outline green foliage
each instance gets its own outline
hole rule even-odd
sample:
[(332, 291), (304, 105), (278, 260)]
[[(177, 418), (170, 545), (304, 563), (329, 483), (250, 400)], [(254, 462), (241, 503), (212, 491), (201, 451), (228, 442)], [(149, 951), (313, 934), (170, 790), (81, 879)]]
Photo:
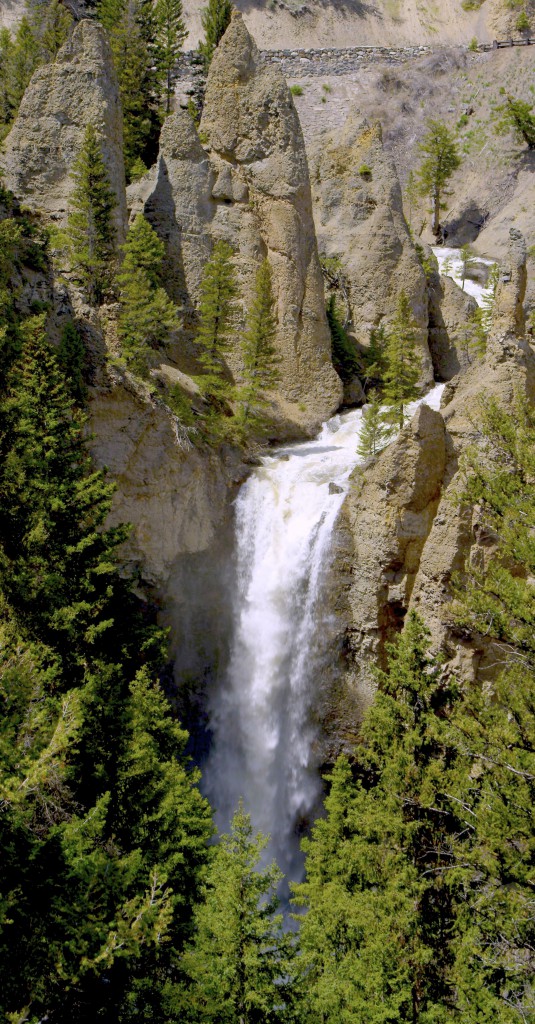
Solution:
[(525, 10), (522, 10), (518, 16), (515, 22), (515, 26), (518, 31), (523, 32), (529, 32), (531, 27), (530, 21), (528, 16)]
[(39, 45), (27, 17), (23, 16), (18, 26), (12, 46), (7, 49), (8, 62), (7, 69), (7, 97), (12, 119), (16, 116), (23, 96), (33, 73), (40, 63)]
[[(415, 242), (414, 247), (419, 261), (424, 271), (427, 281), (431, 281), (430, 280), (437, 267), (437, 263), (436, 258), (432, 252), (428, 248), (427, 250), (419, 243)], [(443, 273), (447, 273), (447, 271), (443, 271)]]
[(68, 39), (73, 23), (72, 14), (57, 0), (50, 0), (42, 9), (42, 14), (38, 21), (37, 33), (42, 49), (43, 61), (48, 62), (53, 60), (61, 47)]
[(248, 314), (246, 328), (242, 344), (243, 370), (243, 384), (238, 393), (240, 404), (238, 419), (243, 427), (251, 419), (258, 421), (267, 402), (265, 392), (273, 388), (279, 379), (278, 364), (280, 360), (274, 346), (277, 324), (274, 309), (271, 272), (268, 260), (264, 259), (256, 273), (254, 298)]
[(390, 432), (385, 424), (380, 399), (376, 391), (372, 389), (367, 396), (367, 404), (363, 407), (362, 418), (362, 425), (357, 446), (357, 453), (361, 458), (366, 459), (376, 456), (387, 444)]
[(84, 289), (90, 303), (100, 304), (111, 287), (115, 257), (115, 235), (113, 221), (113, 214), (116, 203), (116, 198), (111, 188), (98, 137), (94, 126), (90, 124), (86, 129), (81, 149), (74, 163), (71, 177), (75, 181), (70, 200), (67, 235), (74, 264), (73, 269)]
[(84, 372), (86, 357), (85, 349), (82, 337), (73, 322), (69, 322), (63, 330), (57, 356), (59, 365), (63, 372), (65, 380), (71, 391), (73, 399), (77, 405), (82, 405), (86, 396), (86, 388), (84, 382)]
[[(183, 944), (191, 935), (192, 906), (198, 897), (212, 830), (208, 807), (196, 788), (197, 774), (191, 771), (184, 756), (185, 734), (173, 720), (166, 699), (151, 677), (164, 656), (163, 638), (137, 600), (118, 563), (118, 548), (129, 532), (125, 527), (105, 528), (114, 487), (90, 465), (85, 419), (74, 404), (79, 386), (82, 354), (78, 332), (69, 324), (57, 355), (46, 342), (44, 315), (22, 323), (13, 312), (19, 347), (5, 371), (5, 389), (0, 396), (0, 766), (2, 893), (0, 897), (0, 1011), (2, 1019), (52, 1020), (57, 1024), (98, 1019), (129, 1022), (157, 1019), (167, 1024), (167, 990), (178, 981), (178, 963)], [(13, 261), (24, 254), (24, 226), (2, 220), (4, 244), (0, 244), (0, 275), (8, 281)]]
[(366, 391), (370, 389), (380, 389), (383, 383), (386, 366), (386, 353), (387, 335), (384, 327), (380, 326), (371, 330), (369, 344), (362, 354), (364, 367), (362, 374), (362, 379), (363, 385)]
[(276, 888), (282, 876), (275, 864), (259, 867), (267, 841), (261, 834), (254, 835), (249, 816), (240, 804), (232, 820), (230, 834), (221, 836), (206, 880), (204, 898), (195, 915), (195, 941), (183, 956), (183, 967), (190, 980), (182, 1020), (220, 1024), (275, 1024), (287, 1019), (286, 1011), (289, 964), (290, 937), (283, 931), (281, 914), (277, 914)]
[(163, 82), (164, 94), (165, 112), (169, 113), (171, 109), (171, 103), (177, 71), (177, 64), (186, 33), (183, 15), (182, 0), (155, 0), (154, 9), (154, 15), (156, 32), (155, 39), (155, 53), (157, 68)]
[(345, 330), (337, 308), (336, 295), (332, 293), (327, 304), (326, 313), (331, 335), (332, 347), (332, 358), (333, 364), (342, 381), (348, 382), (358, 374), (361, 368), (356, 353), (355, 348)]
[(371, 179), (372, 175), (372, 171), (368, 164), (361, 164), (358, 169), (358, 174), (362, 177), (367, 179)]
[(432, 201), (432, 231), (437, 237), (440, 232), (440, 212), (443, 208), (443, 197), (447, 195), (446, 185), (454, 172), (460, 165), (461, 161), (454, 135), (442, 121), (430, 120), (427, 125), (427, 131), (418, 148), (424, 157), (417, 173), (417, 177), (421, 194), (430, 197)]
[(109, 25), (111, 46), (118, 80), (123, 112), (123, 131), (125, 168), (129, 180), (135, 180), (134, 166), (139, 170), (139, 160), (149, 167), (156, 155), (160, 122), (158, 107), (161, 74), (158, 70), (155, 49), (156, 26), (153, 5), (139, 0), (112, 0), (106, 3), (101, 15)]
[(325, 803), (326, 817), (315, 823), (311, 838), (303, 843), (306, 854), (306, 881), (295, 887), (295, 903), (307, 909), (300, 926), (302, 986), (305, 1020), (321, 1020), (327, 1024), (352, 1024), (391, 1021), (450, 1021), (447, 951), (444, 947), (452, 917), (451, 895), (443, 880), (443, 869), (450, 864), (449, 849), (458, 826), (440, 790), (450, 751), (441, 736), (440, 720), (453, 696), (443, 685), (428, 651), (428, 635), (420, 620), (412, 613), (397, 644), (390, 647), (389, 671), (378, 673), (380, 690), (365, 719), (353, 770), (345, 757), (339, 759), (329, 780), (330, 791)]
[(478, 48), (478, 41), (476, 36), (472, 37), (468, 46), (468, 50), (473, 52), (477, 52)]
[(459, 252), (459, 256), (461, 263), (461, 288), (464, 292), (464, 288), (467, 276), (469, 277), (471, 268), (477, 263), (477, 258), (473, 253), (469, 245), (465, 244), (461, 248)]
[(136, 182), (140, 180), (146, 173), (148, 169), (141, 157), (137, 156), (130, 168), (129, 176), (131, 182)]
[(295, 85), (290, 86), (290, 91), (293, 96), (301, 96), (305, 93), (302, 86), (298, 84), (293, 84)]
[(179, 327), (178, 310), (161, 285), (162, 266), (165, 254), (165, 246), (143, 215), (139, 213), (129, 229), (126, 241), (122, 249), (124, 256), (121, 272), (117, 276), (121, 302), (121, 309), (118, 322), (118, 332), (124, 357), (135, 373), (146, 377), (152, 350), (165, 343), (171, 332)]
[[(466, 578), (459, 582), (456, 596), (461, 605), (454, 604), (456, 621), (520, 652), (524, 660), (531, 665), (535, 658), (535, 604), (532, 578), (535, 571), (534, 507), (535, 425), (533, 410), (517, 396), (512, 413), (507, 413), (492, 399), (481, 400), (477, 409), (477, 421), (482, 437), (478, 448), (469, 449), (463, 464), (465, 477), (464, 499), (480, 507), (484, 528), (499, 539), (499, 551), (482, 569), (475, 566), (468, 567)], [(511, 571), (514, 566), (522, 567), (522, 571)]]
[(530, 150), (535, 149), (535, 116), (532, 112), (533, 106), (523, 100), (507, 95), (505, 103), (497, 108), (497, 112), (500, 116), (495, 126), (498, 134), (511, 129), (519, 141), (526, 143)]
[(421, 358), (416, 345), (416, 335), (417, 327), (413, 317), (411, 306), (406, 294), (403, 290), (399, 296), (396, 314), (387, 335), (385, 358), (386, 367), (384, 373), (382, 399), (389, 408), (386, 417), (387, 421), (401, 429), (404, 423), (406, 405), (416, 399), (419, 394), (418, 382), (421, 371)]
[(204, 60), (205, 71), (207, 71), (216, 48), (230, 22), (233, 8), (231, 0), (209, 0), (207, 7), (202, 12), (202, 25), (205, 35), (204, 41), (199, 44), (199, 52)]
[(230, 346), (233, 335), (236, 312), (235, 300), (237, 293), (236, 276), (232, 259), (234, 254), (230, 244), (220, 240), (215, 243), (211, 257), (204, 270), (200, 293), (199, 324), (196, 337), (196, 341), (200, 349), (199, 360), (206, 373), (196, 379), (206, 397), (216, 405), (230, 395), (230, 388), (224, 363), (224, 354)]

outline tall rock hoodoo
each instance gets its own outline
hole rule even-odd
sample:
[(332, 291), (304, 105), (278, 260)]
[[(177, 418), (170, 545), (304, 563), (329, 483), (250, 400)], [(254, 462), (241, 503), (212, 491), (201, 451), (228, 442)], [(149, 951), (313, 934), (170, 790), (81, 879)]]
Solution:
[[(267, 256), (272, 273), (278, 327), (275, 343), (280, 358), (277, 414), (284, 420), (312, 430), (336, 408), (342, 398), (342, 386), (331, 364), (331, 341), (324, 308), (324, 291), (314, 229), (309, 177), (303, 137), (289, 89), (278, 71), (263, 66), (258, 50), (237, 11), (212, 61), (207, 84), (205, 105), (199, 136), (189, 115), (183, 112), (170, 117), (163, 128), (157, 167), (139, 183), (128, 189), (131, 214), (142, 211), (166, 242), (168, 251), (168, 284), (183, 303), (187, 319), (191, 318), (198, 296), (200, 280), (214, 240), (223, 239), (232, 245), (245, 309), (251, 301), (256, 269)], [(231, 371), (239, 377), (240, 359), (238, 346), (227, 356)]]
[(428, 316), (426, 278), (410, 236), (403, 212), (401, 190), (394, 163), (383, 149), (380, 124), (368, 124), (357, 111), (348, 117), (342, 130), (321, 140), (321, 145), (312, 146), (312, 184), (314, 199), (314, 213), (319, 247), (327, 256), (339, 258), (349, 286), (350, 332), (364, 347), (368, 344), (371, 330), (383, 324), (387, 327), (394, 316), (400, 291), (407, 293), (418, 330), (418, 338), (422, 359), (422, 383), (430, 383), (433, 377), (432, 364), (427, 343)]
[(117, 199), (115, 214), (118, 242), (124, 239), (126, 219), (121, 106), (111, 52), (104, 30), (96, 23), (86, 20), (78, 24), (71, 37), (60, 50), (54, 62), (43, 66), (36, 71), (25, 94), (15, 123), (5, 143), (5, 154), (1, 159), (6, 184), (25, 205), (59, 224), (64, 224), (68, 209), (68, 200), (72, 186), (71, 175), (73, 164), (81, 147), (84, 131), (88, 124), (92, 124), (98, 133), (111, 184)]

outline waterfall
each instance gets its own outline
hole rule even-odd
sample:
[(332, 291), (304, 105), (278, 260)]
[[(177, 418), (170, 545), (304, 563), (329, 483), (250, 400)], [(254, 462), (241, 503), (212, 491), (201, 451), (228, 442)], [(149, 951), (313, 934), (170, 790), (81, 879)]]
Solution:
[[(241, 796), (256, 828), (271, 835), (269, 853), (289, 878), (300, 877), (299, 827), (317, 810), (321, 787), (314, 750), (317, 733), (313, 712), (321, 689), (325, 634), (330, 615), (322, 596), (323, 569), (328, 562), (333, 531), (351, 473), (359, 460), (356, 451), (362, 410), (354, 410), (329, 419), (315, 440), (282, 448), (265, 458), (240, 489), (235, 508), (236, 575), (232, 605), (233, 625), (229, 666), (224, 680), (212, 698), (209, 710), (213, 745), (204, 773), (204, 788), (215, 809), (218, 827), (224, 831)], [(443, 386), (437, 386), (423, 401), (438, 409)]]
[[(459, 286), (463, 288), (463, 277), (461, 253), (459, 249), (450, 247), (441, 246), (431, 248), (438, 261), (440, 274), (450, 276)], [(486, 286), (467, 276), (464, 285), (464, 291), (475, 299), (479, 306), (483, 306), (486, 298), (492, 295), (492, 287)], [(484, 268), (494, 266), (495, 261), (476, 256), (477, 264)]]

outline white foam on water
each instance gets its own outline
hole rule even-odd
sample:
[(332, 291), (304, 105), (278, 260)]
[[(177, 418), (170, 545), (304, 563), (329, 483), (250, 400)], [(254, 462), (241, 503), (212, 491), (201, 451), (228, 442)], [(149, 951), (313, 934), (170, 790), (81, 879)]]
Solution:
[[(233, 616), (230, 662), (224, 681), (213, 696), (209, 710), (213, 742), (204, 774), (204, 788), (215, 809), (218, 827), (224, 831), (241, 796), (256, 828), (272, 836), (268, 852), (291, 879), (299, 876), (301, 861), (297, 831), (300, 822), (307, 821), (316, 808), (321, 788), (314, 748), (317, 732), (313, 712), (322, 684), (322, 667), (325, 658), (324, 627), (331, 612), (325, 605), (323, 589), (324, 571), (329, 559), (334, 527), (346, 493), (350, 475), (360, 459), (356, 451), (363, 411), (359, 409), (337, 415), (325, 423), (317, 439), (279, 449), (266, 457), (241, 488), (235, 504), (235, 590), (231, 597)], [(422, 401), (438, 410), (444, 385), (438, 385), (423, 399), (407, 408), (411, 414)]]

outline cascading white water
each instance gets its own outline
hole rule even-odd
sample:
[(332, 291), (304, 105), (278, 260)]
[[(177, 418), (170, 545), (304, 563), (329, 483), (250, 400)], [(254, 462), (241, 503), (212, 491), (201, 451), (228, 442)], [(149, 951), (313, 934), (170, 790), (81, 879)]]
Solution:
[[(465, 292), (475, 298), (479, 306), (483, 306), (485, 298), (491, 294), (493, 288), (484, 286), (479, 282), (466, 277), (463, 285), (463, 265), (460, 250), (455, 248), (441, 246), (432, 248), (439, 265), (439, 272), (451, 277), (459, 286), (464, 287)], [(477, 256), (477, 263), (491, 268), (495, 261), (490, 260)]]
[[(224, 831), (241, 796), (256, 828), (271, 835), (269, 852), (289, 878), (298, 877), (301, 868), (297, 827), (315, 811), (321, 787), (313, 751), (316, 732), (312, 713), (321, 683), (324, 633), (330, 613), (322, 601), (322, 581), (334, 527), (353, 468), (359, 461), (356, 451), (362, 412), (356, 410), (336, 416), (327, 422), (316, 440), (283, 448), (265, 458), (242, 487), (236, 503), (236, 570), (230, 662), (225, 681), (212, 698), (209, 717), (214, 741), (204, 774), (204, 787), (214, 807), (218, 826)], [(422, 401), (438, 409), (443, 385), (436, 386)]]

